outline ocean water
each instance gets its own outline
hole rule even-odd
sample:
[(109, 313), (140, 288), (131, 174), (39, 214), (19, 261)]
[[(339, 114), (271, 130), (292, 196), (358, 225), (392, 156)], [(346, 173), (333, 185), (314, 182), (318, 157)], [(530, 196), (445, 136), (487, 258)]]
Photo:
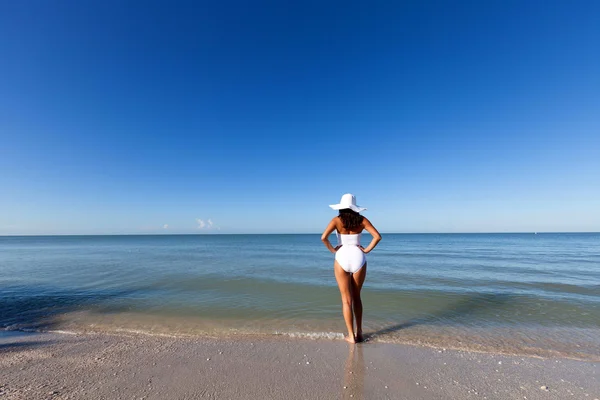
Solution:
[[(290, 337), (341, 338), (344, 331), (339, 292), (333, 274), (333, 257), (321, 243), (319, 234), (298, 235), (189, 235), (0, 237), (0, 329), (132, 332), (168, 335), (285, 335)], [(543, 233), (537, 234), (384, 234), (381, 244), (368, 256), (368, 270), (363, 292), (365, 333), (371, 342), (394, 342), (450, 348), (545, 356), (557, 355), (589, 360), (600, 360), (600, 233)], [(362, 243), (367, 245), (371, 236), (365, 234)]]

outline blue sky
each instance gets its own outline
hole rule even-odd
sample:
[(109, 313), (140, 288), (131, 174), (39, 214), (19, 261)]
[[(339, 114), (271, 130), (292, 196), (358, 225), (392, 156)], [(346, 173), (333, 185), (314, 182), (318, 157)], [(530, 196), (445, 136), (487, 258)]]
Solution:
[(334, 212), (327, 207), (347, 191), (355, 194), (371, 220), (382, 232), (457, 232), (600, 231), (600, 3), (593, 1), (533, 1), (295, 2), (227, 1), (219, 2), (25, 1), (0, 4), (0, 234), (238, 233), (321, 232)]

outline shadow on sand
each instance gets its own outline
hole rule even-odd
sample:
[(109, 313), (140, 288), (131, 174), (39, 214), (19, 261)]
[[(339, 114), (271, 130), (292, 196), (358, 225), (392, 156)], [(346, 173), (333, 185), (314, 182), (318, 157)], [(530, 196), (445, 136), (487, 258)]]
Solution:
[(81, 311), (109, 305), (111, 300), (131, 295), (135, 291), (104, 291), (95, 293), (71, 291), (53, 291), (45, 287), (28, 287), (19, 291), (18, 295), (0, 292), (0, 328), (11, 330), (26, 330), (45, 331), (57, 328), (56, 317), (62, 314), (75, 311)]
[(446, 308), (437, 312), (422, 317), (416, 318), (393, 325), (384, 328), (364, 335), (366, 341), (418, 325), (425, 325), (462, 319), (477, 312), (488, 311), (492, 309), (500, 308), (510, 301), (511, 295), (503, 294), (484, 294), (480, 293), (471, 295), (458, 301), (453, 304), (449, 304)]
[(28, 332), (14, 331), (0, 331), (0, 354), (16, 350), (29, 350), (33, 348), (42, 346), (54, 343), (54, 340), (40, 340), (42, 338), (41, 334)]
[(51, 341), (24, 341), (22, 342), (18, 342), (0, 343), (0, 352), (12, 350), (21, 349), (25, 350), (33, 347), (37, 347), (54, 343)]

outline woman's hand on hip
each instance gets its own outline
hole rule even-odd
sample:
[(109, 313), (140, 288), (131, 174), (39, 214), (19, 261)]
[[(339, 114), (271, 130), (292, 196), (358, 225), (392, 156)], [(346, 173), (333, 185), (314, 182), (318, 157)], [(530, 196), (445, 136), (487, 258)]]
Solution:
[(339, 249), (340, 248), (343, 246), (339, 245), (335, 247), (333, 252), (331, 253), (335, 254)]

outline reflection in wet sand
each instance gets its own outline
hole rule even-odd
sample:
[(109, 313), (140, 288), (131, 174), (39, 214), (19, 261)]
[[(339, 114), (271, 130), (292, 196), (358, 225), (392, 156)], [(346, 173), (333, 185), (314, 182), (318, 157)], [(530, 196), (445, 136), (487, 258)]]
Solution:
[(362, 345), (355, 345), (351, 344), (349, 347), (349, 353), (345, 363), (341, 399), (347, 399), (360, 400), (364, 399), (364, 392), (365, 370), (363, 350)]

